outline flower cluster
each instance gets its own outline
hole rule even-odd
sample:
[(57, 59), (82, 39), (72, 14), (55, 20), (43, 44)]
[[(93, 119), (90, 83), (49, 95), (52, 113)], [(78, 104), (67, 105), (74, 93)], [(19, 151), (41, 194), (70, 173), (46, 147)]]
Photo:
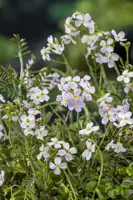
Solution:
[(77, 37), (80, 33), (80, 27), (82, 26), (86, 28), (90, 34), (93, 34), (95, 30), (95, 24), (93, 20), (92, 20), (90, 15), (88, 14), (83, 14), (79, 12), (74, 12), (72, 16), (67, 18), (65, 21), (65, 35), (61, 36), (61, 42), (58, 41), (57, 38), (52, 39), (54, 38), (52, 36), (48, 37), (47, 42), (48, 42), (47, 45), (46, 49), (44, 46), (43, 49), (41, 51), (42, 59), (45, 61), (50, 61), (51, 59), (50, 54), (53, 53), (60, 55), (61, 55), (65, 48), (64, 44), (65, 45), (67, 45), (71, 43), (76, 44), (76, 42), (73, 38), (73, 37)]
[(106, 93), (105, 96), (97, 100), (99, 101), (97, 101), (99, 104), (99, 114), (101, 115), (102, 119), (102, 124), (106, 124), (110, 121), (111, 123), (112, 121), (114, 125), (118, 127), (122, 127), (128, 124), (133, 124), (133, 119), (131, 118), (132, 114), (133, 113), (129, 111), (130, 106), (127, 100), (123, 100), (123, 101), (122, 105), (117, 105), (116, 107), (112, 107), (112, 105), (108, 103), (111, 103), (113, 99), (114, 98), (110, 97), (110, 93)]
[(28, 92), (27, 97), (29, 97), (32, 102), (33, 100), (34, 104), (36, 104), (37, 105), (43, 103), (44, 101), (48, 101), (50, 97), (48, 95), (49, 91), (45, 88), (41, 89), (40, 88), (36, 86), (37, 87), (33, 87), (29, 89), (29, 94)]
[[(49, 158), (49, 168), (54, 170), (54, 173), (57, 175), (61, 173), (61, 170), (59, 169), (66, 169), (67, 167), (67, 163), (65, 162), (69, 162), (73, 160), (73, 155), (77, 153), (77, 151), (75, 147), (70, 147), (70, 144), (68, 142), (60, 141), (56, 138), (51, 138), (51, 141), (46, 144), (46, 146), (45, 146), (42, 144), (39, 150), (40, 150), (40, 152), (37, 156), (37, 159), (40, 160), (43, 156), (44, 160), (44, 161), (48, 161)], [(51, 161), (51, 159), (54, 159), (54, 162)], [(63, 164), (62, 162), (63, 160)]]
[(60, 44), (58, 40), (56, 39), (58, 38), (53, 38), (53, 36), (50, 36), (49, 38), (48, 36), (47, 43), (48, 41), (46, 49), (44, 46), (43, 49), (41, 51), (42, 58), (45, 62), (46, 60), (49, 61), (51, 60), (50, 55), (50, 53), (54, 53), (60, 55), (61, 55), (64, 50), (64, 44), (62, 43)]
[(56, 100), (60, 102), (62, 106), (68, 107), (69, 110), (76, 110), (76, 112), (80, 112), (85, 106), (85, 101), (91, 101), (92, 99), (91, 93), (92, 95), (95, 91), (95, 87), (91, 86), (90, 82), (88, 81), (92, 78), (90, 76), (86, 75), (82, 78), (81, 78), (78, 76), (76, 76), (73, 78), (70, 76), (66, 78), (61, 78), (60, 84), (58, 86), (59, 90), (63, 93), (60, 95), (58, 95)]
[(86, 59), (91, 55), (93, 60), (94, 58), (96, 62), (102, 64), (107, 63), (109, 68), (110, 68), (114, 67), (115, 63), (116, 60), (117, 62), (119, 58), (118, 54), (114, 53), (114, 45), (115, 41), (112, 37), (111, 32), (105, 32), (101, 33), (96, 33), (93, 35), (83, 35), (82, 39), (81, 37), (81, 41), (83, 44), (87, 44), (87, 48)]
[(26, 136), (30, 134), (31, 135), (35, 135), (37, 139), (42, 140), (48, 135), (48, 130), (45, 129), (45, 126), (42, 126), (37, 123), (38, 121), (39, 123), (39, 119), (37, 122), (36, 115), (40, 114), (40, 111), (38, 110), (33, 109), (35, 108), (30, 108), (28, 112), (28, 115), (25, 114), (21, 115), (20, 120), (21, 120), (20, 124), (23, 130), (23, 132), (25, 135)]

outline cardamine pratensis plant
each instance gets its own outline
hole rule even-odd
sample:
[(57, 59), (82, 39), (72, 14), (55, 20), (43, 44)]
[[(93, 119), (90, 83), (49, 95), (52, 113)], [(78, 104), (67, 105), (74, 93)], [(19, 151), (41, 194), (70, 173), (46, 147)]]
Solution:
[[(58, 39), (51, 36), (47, 38), (47, 46), (42, 48), (41, 53), (43, 60), (49, 62), (56, 63), (56, 67), (44, 67), (40, 70), (33, 70), (33, 63), (35, 66), (35, 57), (32, 55), (30, 60), (24, 64), (23, 57), (30, 53), (25, 39), (21, 39), (18, 35), (14, 35), (12, 42), (18, 46), (16, 57), (20, 59), (20, 75), (10, 65), (6, 68), (1, 67), (0, 84), (1, 91), (0, 98), (0, 187), (0, 200), (7, 200), (107, 200), (133, 200), (133, 120), (132, 116), (133, 108), (133, 67), (129, 62), (129, 50), (130, 44), (125, 37), (125, 32), (117, 33), (113, 30), (106, 32), (100, 31), (95, 23), (89, 14), (83, 14), (79, 12), (75, 12), (72, 16), (67, 18), (65, 22), (65, 34)], [(67, 45), (71, 44), (79, 46), (77, 48), (82, 49), (83, 55), (86, 62), (86, 72), (82, 73), (72, 68), (65, 52)], [(116, 43), (122, 45), (125, 50), (127, 58), (125, 63), (122, 59), (114, 50)]]

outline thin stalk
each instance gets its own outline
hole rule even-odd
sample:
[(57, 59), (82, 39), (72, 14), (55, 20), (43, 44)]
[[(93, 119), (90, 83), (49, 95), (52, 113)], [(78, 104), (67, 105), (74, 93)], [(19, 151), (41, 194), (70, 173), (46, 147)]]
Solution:
[(65, 62), (67, 74), (68, 73), (70, 72), (71, 75), (74, 76), (74, 74), (71, 67), (68, 62), (64, 54), (62, 52), (62, 56)]
[(116, 64), (115, 63), (114, 68), (118, 76), (120, 76), (120, 73)]
[(103, 72), (102, 66), (100, 66), (100, 73), (99, 86), (99, 95), (101, 90), (102, 86), (102, 82)]
[[(109, 123), (106, 130), (100, 143), (99, 148), (100, 149), (102, 145), (107, 134), (110, 127), (110, 123)], [(97, 154), (97, 151), (94, 157), (92, 162), (91, 167), (93, 167)]]
[(94, 75), (92, 68), (92, 67), (89, 63), (88, 59), (86, 59), (86, 62), (88, 67), (90, 71), (90, 73), (92, 77), (96, 87), (98, 90), (98, 84), (95, 76)]
[[(22, 93), (21, 95), (22, 90), (21, 92), (22, 88), (22, 84), (24, 77), (24, 68), (23, 57), (21, 52), (18, 53), (18, 54), (20, 62), (20, 78), (19, 91), (19, 95), (21, 98)], [(21, 50), (20, 49), (20, 51), (21, 51)]]
[(49, 105), (49, 106), (56, 115), (63, 123), (64, 125), (65, 123), (65, 122), (55, 110), (56, 109), (52, 108), (53, 107)]
[(80, 127), (79, 116), (79, 112), (77, 112), (77, 118), (78, 128), (80, 131)]
[(94, 199), (95, 194), (98, 187), (101, 181), (102, 175), (103, 175), (103, 171), (104, 163), (103, 156), (99, 148), (95, 142), (93, 141), (92, 141), (95, 145), (97, 148), (99, 152), (101, 162), (101, 166), (100, 173), (96, 187), (93, 193), (92, 199)]
[(50, 60), (52, 61), (59, 64), (65, 65), (65, 62), (58, 61), (53, 59)]
[(74, 198), (74, 200), (77, 200), (76, 193), (69, 178), (65, 170), (64, 169), (64, 173), (68, 182), (73, 194)]

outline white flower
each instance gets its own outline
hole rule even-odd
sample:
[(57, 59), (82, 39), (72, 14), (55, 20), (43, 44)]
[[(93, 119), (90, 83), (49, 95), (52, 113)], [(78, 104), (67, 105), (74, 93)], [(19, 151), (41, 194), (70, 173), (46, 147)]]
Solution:
[(127, 93), (131, 90), (133, 93), (133, 83), (130, 83), (126, 84), (126, 85), (124, 89), (125, 93)]
[(109, 53), (106, 52), (107, 59), (105, 56), (105, 62), (103, 63), (106, 63), (106, 58), (107, 60), (108, 66), (109, 68), (113, 68), (115, 64), (116, 63), (114, 62), (119, 60), (119, 55), (115, 53), (111, 53), (107, 52)]
[(0, 123), (0, 140), (2, 138), (3, 134), (2, 129), (3, 131), (3, 127)]
[(5, 100), (2, 94), (0, 94), (0, 102), (5, 103)]
[(40, 111), (35, 109), (36, 108), (31, 108), (28, 110), (28, 114), (31, 115), (37, 115), (41, 113)]
[(45, 159), (46, 161), (50, 156), (50, 155), (48, 151), (49, 151), (50, 147), (48, 146), (44, 147), (43, 143), (40, 148), (39, 147), (40, 152), (37, 156), (38, 161), (39, 160), (42, 158), (42, 155)]
[(35, 134), (33, 130), (29, 128), (25, 128), (23, 131), (25, 136), (26, 134), (26, 136), (29, 135), (34, 135)]
[(105, 102), (110, 102), (108, 103), (112, 102), (113, 98), (111, 96), (110, 98), (110, 93), (106, 93), (105, 96), (97, 100), (98, 103), (100, 103), (100, 108), (103, 104), (104, 105)]
[(109, 143), (108, 144), (105, 148), (106, 150), (110, 150), (110, 148), (115, 148), (114, 140), (113, 140)]
[(119, 42), (120, 41), (126, 41), (128, 39), (124, 39), (125, 35), (126, 34), (122, 31), (117, 34), (113, 29), (111, 32), (115, 39), (115, 40)]
[(45, 126), (41, 126), (40, 129), (36, 129), (35, 132), (36, 136), (37, 134), (37, 139), (43, 140), (43, 136), (44, 137), (48, 135), (48, 131), (46, 129), (45, 131)]
[(124, 70), (126, 71), (123, 71), (122, 75), (121, 75), (117, 77), (117, 81), (121, 82), (122, 81), (126, 82), (124, 83), (129, 83), (130, 82), (130, 78), (133, 77), (133, 72), (128, 72), (128, 70)]
[(45, 102), (43, 101), (48, 101), (50, 97), (48, 95), (49, 91), (45, 88), (44, 87), (41, 91), (41, 89), (37, 87), (33, 87), (29, 90), (29, 94), (28, 92), (27, 97), (30, 97), (31, 101), (32, 99), (34, 103), (38, 105), (39, 104)]
[(89, 27), (91, 18), (92, 17), (88, 14), (82, 15), (84, 14), (80, 14), (75, 17), (76, 19), (75, 24), (77, 27), (81, 26), (82, 23), (85, 27)]
[(81, 130), (80, 129), (79, 134), (84, 135), (90, 136), (89, 135), (91, 134), (89, 133), (95, 132), (99, 130), (99, 126), (93, 126), (93, 122), (91, 122), (87, 124), (86, 129)]
[(114, 152), (118, 153), (122, 152), (126, 152), (126, 149), (124, 148), (122, 143), (118, 143), (116, 144), (115, 145)]
[(76, 41), (74, 40), (73, 39), (70, 35), (63, 35), (65, 36), (61, 36), (62, 41), (63, 39), (64, 44), (66, 44), (66, 45), (71, 43), (72, 42), (74, 44), (76, 44)]
[(92, 142), (87, 141), (86, 144), (87, 148), (82, 154), (82, 156), (86, 158), (86, 160), (90, 160), (91, 157), (93, 152), (95, 152), (95, 144), (90, 143)]
[(107, 41), (103, 40), (100, 42), (100, 46), (102, 46), (101, 50), (99, 50), (103, 53), (109, 52), (113, 52), (114, 48), (111, 46), (113, 43), (113, 39), (111, 38), (110, 37)]
[(61, 44), (55, 44), (54, 47), (54, 49), (52, 49), (53, 52), (59, 55), (61, 55), (64, 50), (64, 44), (59, 45)]
[(41, 51), (42, 58), (45, 62), (46, 60), (50, 61), (51, 59), (49, 55), (50, 53), (50, 49), (48, 48), (43, 47), (43, 49)]
[(51, 138), (51, 142), (46, 143), (50, 146), (54, 146), (56, 148), (54, 149), (58, 149), (61, 148), (61, 144), (65, 143), (62, 141), (57, 141), (59, 140), (55, 137), (56, 138)]
[(67, 163), (61, 163), (62, 161), (61, 157), (55, 157), (54, 162), (55, 163), (51, 162), (49, 164), (49, 168), (54, 170), (54, 174), (59, 175), (61, 174), (61, 170), (59, 169), (66, 169), (67, 167)]
[(0, 186), (2, 186), (5, 180), (4, 176), (5, 174), (5, 173), (2, 169), (0, 176)]
[(35, 116), (34, 115), (30, 115), (26, 116), (27, 115), (23, 115), (20, 117), (21, 121), (21, 127), (25, 129), (25, 128), (29, 127), (30, 128), (34, 128), (35, 126)]
[(120, 113), (119, 112), (118, 117), (120, 117), (121, 121), (120, 119), (120, 125), (118, 125), (122, 127), (128, 124), (133, 124), (133, 119), (131, 118), (132, 114), (133, 113), (129, 111), (126, 113)]
[(70, 148), (69, 142), (68, 144), (66, 141), (63, 145), (64, 149), (60, 149), (58, 152), (58, 155), (61, 156), (65, 156), (66, 161), (70, 161), (74, 159), (73, 158), (72, 154), (78, 153), (77, 152), (77, 151), (75, 147)]

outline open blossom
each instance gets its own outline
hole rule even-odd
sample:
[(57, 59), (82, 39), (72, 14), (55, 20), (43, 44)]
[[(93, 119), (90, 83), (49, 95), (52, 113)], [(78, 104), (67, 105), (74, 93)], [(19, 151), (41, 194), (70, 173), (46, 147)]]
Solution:
[(57, 141), (59, 140), (55, 137), (56, 138), (51, 138), (51, 142), (46, 143), (50, 146), (54, 146), (55, 149), (57, 149), (61, 148), (61, 145), (65, 142), (61, 141)]
[(93, 152), (95, 152), (95, 144), (91, 144), (93, 143), (90, 141), (86, 141), (86, 145), (87, 149), (82, 153), (82, 155), (86, 160), (90, 160), (91, 157)]
[(69, 35), (63, 35), (65, 36), (61, 36), (61, 38), (64, 43), (65, 45), (66, 43), (66, 45), (71, 43), (72, 42), (74, 44), (76, 44), (76, 41)]
[(2, 186), (5, 180), (4, 175), (5, 177), (5, 172), (2, 170), (0, 174), (0, 186)]
[(48, 134), (48, 132), (45, 128), (45, 126), (41, 126), (40, 128), (35, 130), (35, 134), (37, 137), (37, 139), (43, 140), (45, 136), (46, 137)]
[(113, 140), (109, 143), (108, 144), (105, 148), (105, 149), (109, 151), (111, 147), (112, 148), (115, 148), (114, 140)]
[(27, 97), (30, 97), (30, 101), (31, 99), (35, 104), (39, 104), (45, 102), (43, 101), (48, 101), (49, 100), (49, 96), (48, 95), (49, 91), (45, 88), (41, 89), (38, 87), (33, 87), (29, 90), (29, 94), (28, 92)]
[(107, 52), (113, 52), (114, 50), (115, 49), (111, 46), (113, 43), (113, 39), (111, 38), (110, 37), (107, 41), (103, 40), (100, 42), (100, 46), (103, 47), (99, 50), (103, 53), (107, 53), (105, 52), (109, 53)]
[(128, 72), (128, 70), (124, 70), (126, 71), (123, 71), (122, 75), (121, 75), (117, 77), (117, 81), (121, 81), (119, 82), (124, 81), (125, 83), (129, 83), (131, 78), (133, 77), (133, 72)]
[(28, 128), (34, 128), (35, 126), (35, 116), (33, 115), (27, 115), (29, 116), (25, 115), (23, 115), (20, 117), (21, 121), (21, 126), (23, 129)]
[(114, 152), (118, 153), (122, 152), (126, 152), (126, 149), (124, 148), (122, 143), (118, 143), (115, 145)]
[(49, 164), (49, 168), (53, 170), (54, 170), (54, 174), (59, 175), (61, 174), (61, 169), (66, 169), (67, 167), (67, 163), (62, 163), (62, 161), (61, 157), (55, 157), (54, 162), (55, 163), (51, 162)]
[(71, 147), (70, 149), (70, 144), (66, 142), (64, 143), (63, 144), (63, 148), (65, 149), (62, 149), (58, 150), (58, 155), (62, 157), (63, 155), (65, 157), (66, 161), (70, 161), (73, 160), (73, 154), (76, 154), (77, 152), (76, 148), (75, 147)]
[(80, 130), (79, 133), (80, 134), (84, 136), (84, 135), (87, 136), (85, 135), (89, 136), (92, 132), (95, 132), (99, 130), (99, 126), (93, 126), (93, 122), (91, 122), (86, 125), (86, 129)]
[(119, 55), (115, 53), (106, 53), (107, 58), (108, 56), (108, 62), (107, 60), (108, 66), (109, 68), (113, 68), (115, 64), (116, 63), (114, 62), (119, 60)]
[(95, 91), (95, 88), (92, 86), (91, 85), (89, 81), (91, 78), (91, 77), (87, 75), (82, 78), (81, 78), (78, 76), (73, 77), (69, 76), (65, 78), (61, 78), (60, 83), (58, 86), (59, 90), (63, 93), (60, 95), (58, 95), (56, 100), (62, 103), (60, 104), (62, 105), (69, 108), (69, 110), (76, 110), (76, 112), (80, 112), (85, 106), (85, 101), (89, 101), (93, 99), (92, 98), (91, 93), (92, 95)]
[(95, 25), (93, 21), (91, 20), (91, 16), (88, 14), (83, 14), (76, 12), (75, 15), (73, 15), (75, 18), (75, 23), (76, 27), (78, 27), (82, 25), (87, 28), (88, 28), (90, 33), (94, 33), (95, 28), (94, 25)]
[(41, 51), (42, 58), (45, 62), (46, 60), (49, 61), (51, 60), (49, 53), (50, 55), (50, 50), (47, 46), (47, 48), (43, 47), (43, 49)]
[(110, 93), (106, 93), (103, 97), (97, 100), (98, 103), (100, 103), (100, 107), (106, 103), (104, 102), (110, 102), (108, 103), (112, 102), (113, 98), (111, 96), (110, 98)]
[(114, 38), (117, 42), (121, 41), (122, 42), (128, 40), (126, 39), (125, 38), (125, 33), (122, 31), (117, 34), (113, 29), (111, 32), (114, 37)]
[(47, 40), (48, 41), (47, 45), (49, 49), (50, 48), (51, 51), (57, 54), (61, 55), (64, 50), (64, 44), (59, 44), (58, 40), (56, 39), (58, 38), (54, 38), (53, 40), (53, 36), (49, 36)]
[(128, 124), (133, 124), (133, 119), (131, 118), (132, 114), (133, 113), (129, 111), (125, 113), (119, 113), (118, 115), (120, 118), (121, 119), (120, 122), (119, 126), (123, 126), (122, 127)]
[(28, 127), (24, 129), (23, 132), (25, 136), (32, 135), (34, 135), (35, 134), (33, 130), (30, 128)]
[(49, 149), (51, 148), (49, 146), (45, 146), (42, 144), (39, 149), (40, 151), (41, 152), (37, 155), (37, 159), (39, 160), (43, 157), (46, 161), (49, 157), (50, 159)]
[(127, 93), (131, 90), (133, 93), (133, 83), (130, 83), (126, 84), (126, 85), (124, 89), (125, 93)]
[(126, 152), (126, 150), (123, 146), (123, 144), (118, 142), (118, 143), (115, 144), (113, 140), (106, 146), (106, 150), (108, 150), (109, 152), (110, 148), (114, 149), (114, 152), (118, 153), (122, 152)]
[(2, 138), (3, 134), (2, 129), (3, 131), (3, 127), (0, 123), (0, 138)]

